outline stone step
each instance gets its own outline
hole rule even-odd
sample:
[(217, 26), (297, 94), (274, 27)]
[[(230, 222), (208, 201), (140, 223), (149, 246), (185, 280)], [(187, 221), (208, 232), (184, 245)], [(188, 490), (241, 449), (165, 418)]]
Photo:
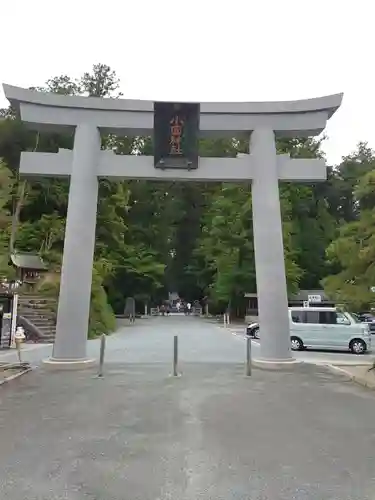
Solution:
[(27, 305), (33, 307), (50, 307), (57, 303), (57, 301), (55, 300), (50, 299), (46, 300), (31, 300), (19, 299), (18, 302), (19, 305)]
[(55, 300), (31, 300), (33, 301), (27, 300), (22, 300), (22, 299), (17, 302), (20, 304), (29, 304), (34, 306), (43, 305), (50, 306), (51, 304), (55, 304), (58, 302)]
[(22, 316), (26, 318), (30, 321), (36, 324), (36, 323), (41, 324), (54, 324), (57, 322), (53, 319), (55, 318), (50, 318), (35, 316), (19, 313), (19, 316)]
[(55, 320), (55, 316), (53, 315), (35, 314), (28, 313), (28, 311), (22, 311), (18, 310), (18, 315), (30, 317), (30, 318), (46, 320), (53, 321)]
[(50, 336), (54, 336), (55, 334), (55, 329), (50, 328), (46, 329), (38, 328), (38, 329), (43, 336), (50, 335)]
[(54, 310), (52, 306), (49, 306), (45, 304), (41, 304), (37, 305), (28, 303), (22, 303), (18, 305), (18, 307), (33, 310), (45, 310), (50, 311)]
[(38, 300), (40, 301), (34, 300), (33, 301), (27, 300), (19, 300), (18, 303), (21, 304), (28, 304), (34, 306), (44, 305), (47, 306), (51, 306), (51, 304), (55, 304), (58, 302), (54, 300)]
[(39, 343), (54, 343), (56, 324), (56, 314), (55, 310), (57, 303), (57, 299), (52, 297), (43, 297), (36, 294), (24, 294), (19, 296), (18, 305), (18, 314), (25, 317), (31, 323), (40, 331), (42, 337), (36, 340)]
[(22, 311), (28, 314), (33, 315), (37, 315), (44, 316), (49, 315), (47, 316), (52, 316), (56, 313), (54, 311), (48, 310), (41, 310), (30, 308), (20, 307), (22, 308), (18, 308), (19, 313), (21, 311)]
[(51, 330), (56, 328), (56, 324), (54, 323), (47, 323), (35, 322), (33, 321), (29, 318), (27, 318), (27, 322), (28, 321), (37, 328), (40, 329), (47, 329), (47, 328)]
[(25, 294), (21, 294), (20, 296), (19, 294), (19, 299), (30, 300), (55, 300), (55, 297), (49, 296), (39, 295), (31, 294), (29, 295)]
[(43, 306), (45, 307), (35, 307), (28, 305), (23, 305), (25, 304), (18, 306), (18, 310), (19, 309), (30, 311), (33, 311), (41, 313), (43, 312), (50, 313), (54, 312), (54, 310), (50, 308)]
[(23, 295), (19, 295), (19, 299), (30, 300), (58, 300), (54, 297), (50, 296), (46, 296), (34, 294), (29, 294), (31, 295), (25, 294), (21, 294)]
[(51, 308), (47, 307), (44, 305), (40, 307), (36, 307), (32, 305), (28, 304), (23, 304), (19, 306), (19, 309), (23, 309), (26, 310), (44, 312), (42, 311), (49, 312), (53, 312), (55, 311)]
[(42, 311), (33, 309), (23, 308), (19, 308), (18, 311), (19, 314), (23, 314), (21, 313), (23, 312), (30, 315), (31, 316), (49, 317), (53, 317), (53, 316), (55, 313), (51, 311)]
[(53, 344), (54, 342), (54, 337), (48, 338), (46, 337), (42, 339), (39, 339), (37, 343), (40, 344)]
[(20, 296), (19, 295), (18, 301), (20, 302), (39, 303), (52, 303), (57, 302), (57, 300), (53, 298), (28, 298)]

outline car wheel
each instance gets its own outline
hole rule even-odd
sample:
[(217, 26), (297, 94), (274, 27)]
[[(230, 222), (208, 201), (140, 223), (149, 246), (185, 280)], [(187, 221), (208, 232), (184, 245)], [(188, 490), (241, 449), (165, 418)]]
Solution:
[(252, 334), (255, 339), (259, 339), (259, 327), (255, 327), (252, 332)]
[(303, 350), (304, 346), (302, 340), (299, 338), (294, 336), (292, 337), (291, 338), (291, 349), (295, 351), (299, 351)]
[(361, 339), (353, 339), (350, 344), (349, 347), (353, 354), (362, 354), (366, 351), (367, 347), (365, 342)]

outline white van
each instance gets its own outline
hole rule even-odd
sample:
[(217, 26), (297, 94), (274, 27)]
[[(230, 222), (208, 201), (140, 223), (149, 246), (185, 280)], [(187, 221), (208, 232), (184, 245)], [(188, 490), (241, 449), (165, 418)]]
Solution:
[(371, 334), (368, 325), (360, 322), (359, 320), (349, 313), (339, 311), (334, 308), (324, 307), (291, 307), (289, 311), (291, 346), (292, 350), (300, 350), (307, 348), (342, 350), (349, 350), (356, 354), (362, 354), (367, 351), (371, 351)]

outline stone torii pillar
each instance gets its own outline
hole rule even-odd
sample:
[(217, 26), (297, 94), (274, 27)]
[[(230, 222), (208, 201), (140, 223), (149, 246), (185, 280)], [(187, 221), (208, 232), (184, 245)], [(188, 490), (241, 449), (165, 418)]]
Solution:
[(87, 336), (90, 307), (92, 276), (95, 242), (98, 193), (98, 181), (96, 170), (101, 144), (101, 139), (98, 128), (88, 123), (77, 124), (75, 133), (73, 155), (71, 166), (71, 176), (66, 223), (64, 246), (57, 317), (56, 332), (53, 354), (53, 358), (46, 362), (53, 364), (68, 363), (74, 365), (83, 366), (92, 362), (86, 355)]
[(70, 186), (55, 344), (52, 358), (46, 361), (49, 366), (68, 367), (81, 367), (92, 363), (86, 352), (98, 194), (98, 178), (107, 178), (112, 180), (139, 179), (208, 182), (252, 182), (253, 224), (258, 303), (261, 328), (261, 354), (259, 362), (264, 366), (276, 367), (293, 362), (290, 350), (288, 307), (278, 181), (311, 182), (326, 180), (326, 169), (324, 161), (319, 159), (290, 159), (288, 155), (276, 155), (275, 136), (292, 137), (318, 135), (324, 129), (327, 120), (340, 106), (342, 94), (307, 100), (272, 103), (201, 103), (200, 130), (202, 136), (229, 137), (251, 134), (249, 155), (241, 155), (237, 158), (200, 158), (198, 168), (193, 170), (155, 169), (153, 157), (115, 155), (112, 151), (100, 151), (100, 132), (128, 135), (150, 135), (153, 130), (153, 102), (74, 97), (41, 93), (4, 85), (5, 94), (25, 122), (34, 129), (47, 130), (75, 130), (74, 150), (61, 150), (57, 153), (37, 153), (25, 152), (21, 154), (20, 174), (24, 176), (70, 177)]
[(279, 192), (279, 180), (274, 130), (267, 128), (258, 128), (252, 132), (250, 140), (250, 153), (253, 160), (254, 170), (254, 176), (252, 182), (252, 202), (254, 246), (259, 323), (261, 328), (261, 357), (264, 363), (278, 363), (292, 360), (290, 346), (287, 287), (286, 282), (282, 225)]

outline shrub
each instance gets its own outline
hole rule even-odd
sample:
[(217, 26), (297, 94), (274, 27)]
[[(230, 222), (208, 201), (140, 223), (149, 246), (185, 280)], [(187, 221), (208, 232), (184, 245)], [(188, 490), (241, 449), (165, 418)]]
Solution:
[[(91, 297), (90, 312), (88, 332), (88, 338), (95, 338), (103, 333), (107, 334), (113, 332), (116, 327), (116, 319), (113, 311), (107, 300), (107, 296), (102, 284), (102, 280), (98, 272), (93, 268), (92, 286), (91, 289)], [(60, 283), (60, 276), (56, 274), (56, 278), (52, 280), (48, 280), (39, 287), (39, 291), (43, 296), (56, 297), (56, 304), (54, 308), (57, 313), (57, 305)]]

